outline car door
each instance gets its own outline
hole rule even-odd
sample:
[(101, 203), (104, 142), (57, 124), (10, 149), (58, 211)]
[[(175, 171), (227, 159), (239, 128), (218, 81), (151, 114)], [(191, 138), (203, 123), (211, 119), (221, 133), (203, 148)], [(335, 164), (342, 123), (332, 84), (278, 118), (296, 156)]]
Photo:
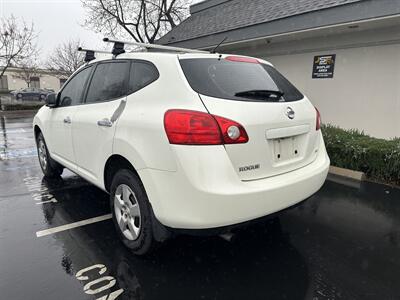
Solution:
[(117, 121), (124, 108), (126, 102), (127, 86), (129, 79), (130, 62), (125, 60), (114, 60), (98, 63), (91, 79), (86, 96), (85, 101), (75, 113), (72, 128), (73, 143), (78, 167), (78, 173), (91, 182), (101, 187), (103, 183), (103, 168), (107, 159), (112, 153), (113, 140)]
[(75, 159), (74, 150), (72, 144), (72, 124), (74, 120), (74, 116), (78, 105), (82, 103), (85, 89), (89, 77), (90, 77), (92, 66), (90, 66), (83, 69), (72, 77), (65, 85), (58, 95), (58, 106), (50, 110), (49, 115), (49, 120), (46, 127), (46, 134), (45, 139), (52, 157), (69, 169), (75, 170)]

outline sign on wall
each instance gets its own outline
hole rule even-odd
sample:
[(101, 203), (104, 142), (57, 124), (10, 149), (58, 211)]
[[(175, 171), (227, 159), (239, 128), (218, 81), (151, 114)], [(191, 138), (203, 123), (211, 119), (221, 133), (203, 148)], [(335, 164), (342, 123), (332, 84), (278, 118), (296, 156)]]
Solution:
[(314, 57), (313, 70), (312, 78), (315, 79), (326, 79), (333, 78), (334, 74), (334, 70), (336, 57), (336, 54), (332, 54), (330, 55), (316, 56)]

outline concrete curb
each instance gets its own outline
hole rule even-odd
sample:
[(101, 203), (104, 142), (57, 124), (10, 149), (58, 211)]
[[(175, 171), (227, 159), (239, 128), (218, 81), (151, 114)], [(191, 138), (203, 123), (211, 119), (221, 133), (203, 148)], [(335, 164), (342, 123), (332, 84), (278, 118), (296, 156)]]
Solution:
[(329, 170), (329, 173), (334, 175), (343, 177), (358, 181), (364, 181), (366, 180), (366, 176), (365, 173), (337, 167), (333, 166), (331, 166)]

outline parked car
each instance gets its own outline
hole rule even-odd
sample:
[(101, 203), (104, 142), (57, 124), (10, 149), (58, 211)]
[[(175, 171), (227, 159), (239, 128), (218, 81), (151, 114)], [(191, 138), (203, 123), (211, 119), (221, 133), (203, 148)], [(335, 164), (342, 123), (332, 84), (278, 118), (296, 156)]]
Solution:
[(175, 232), (198, 233), (218, 233), (227, 231), (248, 221), (267, 216), (292, 206), (306, 199), (318, 191), (325, 181), (330, 163), (320, 129), (320, 114), (307, 98), (267, 61), (250, 57), (214, 54), (180, 54), (147, 52), (122, 54), (113, 59), (107, 58), (91, 61), (72, 75), (58, 94), (48, 95), (45, 106), (40, 109), (33, 121), (40, 165), (46, 177), (58, 177), (66, 167), (110, 194), (110, 205), (116, 229), (123, 243), (137, 254), (144, 254)]
[(47, 95), (53, 91), (32, 87), (22, 89), (11, 92), (11, 94), (13, 94), (17, 100), (28, 100), (39, 101), (43, 101), (45, 100)]

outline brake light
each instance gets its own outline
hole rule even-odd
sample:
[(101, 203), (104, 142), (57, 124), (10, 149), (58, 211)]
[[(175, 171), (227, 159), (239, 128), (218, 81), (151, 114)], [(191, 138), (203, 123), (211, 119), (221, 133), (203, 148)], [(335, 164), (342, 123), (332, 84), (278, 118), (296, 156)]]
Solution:
[(321, 126), (321, 116), (319, 111), (315, 106), (316, 114), (316, 129), (317, 131), (320, 130)]
[(165, 113), (164, 120), (164, 125), (167, 136), (171, 144), (190, 145), (215, 145), (230, 144), (245, 143), (249, 140), (247, 134), (244, 128), (238, 123), (228, 119), (202, 112), (187, 110), (170, 110)]
[(229, 61), (238, 62), (251, 63), (258, 64), (260, 63), (257, 59), (248, 57), (234, 56), (228, 56), (224, 59)]

